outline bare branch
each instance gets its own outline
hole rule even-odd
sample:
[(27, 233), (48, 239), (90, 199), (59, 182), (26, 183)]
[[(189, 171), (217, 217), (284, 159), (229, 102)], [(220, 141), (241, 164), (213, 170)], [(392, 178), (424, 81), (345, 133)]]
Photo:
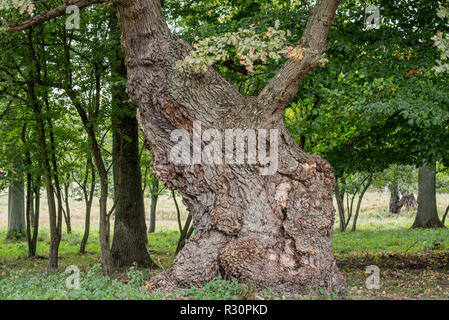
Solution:
[(56, 8), (39, 14), (25, 21), (14, 23), (10, 23), (4, 20), (5, 19), (0, 19), (0, 24), (5, 25), (9, 25), (9, 28), (5, 31), (10, 32), (22, 31), (30, 28), (34, 26), (40, 25), (52, 19), (65, 15), (67, 7), (74, 5), (81, 9), (88, 7), (94, 4), (105, 3), (110, 0), (66, 0), (63, 5)]

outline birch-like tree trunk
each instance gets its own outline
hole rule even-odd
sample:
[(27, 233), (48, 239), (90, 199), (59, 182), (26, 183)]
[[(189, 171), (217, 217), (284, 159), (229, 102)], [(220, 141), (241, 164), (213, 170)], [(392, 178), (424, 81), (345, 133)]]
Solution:
[(21, 237), (25, 235), (25, 200), (24, 183), (23, 179), (16, 178), (11, 181), (9, 186), (8, 203), (8, 227), (7, 238), (16, 238)]

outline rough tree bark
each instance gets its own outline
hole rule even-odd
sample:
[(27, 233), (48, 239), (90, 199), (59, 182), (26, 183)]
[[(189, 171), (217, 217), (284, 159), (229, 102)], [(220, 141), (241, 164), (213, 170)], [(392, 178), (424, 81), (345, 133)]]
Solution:
[(412, 228), (440, 228), (444, 226), (440, 220), (438, 214), (436, 200), (436, 163), (427, 163), (419, 168), (418, 205), (418, 211)]
[[(323, 159), (305, 154), (291, 138), (282, 120), (283, 110), (294, 97), (301, 81), (311, 69), (318, 66), (339, 1), (335, 0), (318, 0), (299, 45), (310, 50), (301, 61), (289, 60), (258, 97), (244, 97), (212, 69), (202, 75), (174, 72), (175, 62), (184, 58), (191, 51), (188, 45), (171, 34), (163, 17), (160, 0), (115, 0), (122, 29), (122, 45), (127, 56), (128, 80), (128, 93), (133, 103), (139, 107), (138, 116), (145, 138), (146, 146), (152, 154), (154, 174), (168, 186), (180, 192), (189, 211), (192, 215), (195, 234), (187, 243), (176, 259), (172, 269), (154, 278), (150, 287), (201, 285), (219, 275), (251, 282), (259, 287), (269, 286), (274, 289), (303, 294), (309, 288), (321, 287), (327, 292), (343, 289), (345, 282), (336, 265), (331, 246), (335, 211), (332, 202), (332, 192), (335, 182), (330, 165)], [(174, 129), (183, 128), (190, 132), (195, 120), (201, 120), (203, 128), (225, 129), (229, 128), (252, 129), (279, 129), (279, 168), (273, 176), (262, 176), (257, 166), (226, 165), (212, 166), (203, 165), (181, 166), (170, 163), (168, 157), (174, 144), (170, 139), (170, 134)]]

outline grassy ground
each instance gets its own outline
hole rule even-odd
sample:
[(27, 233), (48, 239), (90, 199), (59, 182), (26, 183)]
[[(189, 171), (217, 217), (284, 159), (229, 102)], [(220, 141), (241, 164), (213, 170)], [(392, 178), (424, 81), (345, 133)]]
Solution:
[[(161, 267), (157, 270), (149, 270), (133, 268), (116, 274), (110, 278), (101, 276), (100, 257), (97, 230), (92, 230), (86, 256), (77, 253), (82, 231), (83, 208), (81, 202), (72, 202), (72, 208), (74, 231), (71, 235), (64, 234), (60, 252), (60, 259), (61, 272), (49, 274), (45, 272), (47, 261), (49, 238), (47, 217), (42, 217), (42, 227), (39, 238), (38, 251), (39, 258), (31, 259), (27, 258), (27, 248), (25, 242), (6, 241), (5, 198), (0, 196), (0, 299), (181, 299), (282, 299), (287, 297), (282, 293), (275, 293), (268, 289), (258, 292), (250, 285), (216, 279), (200, 289), (195, 288), (182, 292), (176, 292), (168, 296), (154, 294), (145, 289), (145, 284), (156, 273), (171, 266), (175, 256), (175, 250), (178, 234), (176, 230), (176, 217), (170, 198), (163, 198), (159, 206), (157, 232), (149, 236), (149, 250), (154, 261)], [(440, 230), (409, 230), (414, 218), (415, 212), (404, 212), (399, 215), (387, 214), (388, 195), (379, 193), (369, 193), (363, 205), (357, 232), (335, 232), (333, 245), (338, 264), (348, 283), (347, 299), (449, 299), (449, 231), (444, 229)], [(368, 265), (377, 265), (380, 270), (380, 290), (368, 290), (364, 284), (368, 276), (365, 272)], [(71, 265), (77, 266), (81, 273), (81, 285), (79, 290), (67, 289), (65, 269)], [(438, 195), (438, 204), (441, 214), (449, 200), (449, 195)], [(93, 226), (97, 225), (97, 208), (95, 208)], [(318, 297), (310, 295), (302, 298), (307, 299)], [(322, 296), (319, 298), (338, 298), (331, 296)]]

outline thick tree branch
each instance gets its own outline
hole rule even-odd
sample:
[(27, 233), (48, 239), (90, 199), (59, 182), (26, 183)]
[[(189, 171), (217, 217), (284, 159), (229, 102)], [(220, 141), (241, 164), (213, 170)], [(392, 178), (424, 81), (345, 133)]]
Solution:
[(305, 54), (303, 59), (299, 60), (292, 59), (288, 60), (278, 73), (262, 91), (258, 98), (262, 105), (269, 105), (269, 115), (276, 113), (281, 113), (284, 108), (293, 100), (298, 90), (300, 83), (308, 73), (314, 68), (319, 66), (322, 55), (325, 52), (328, 33), (335, 17), (340, 0), (318, 0), (316, 5), (313, 9), (303, 35), (298, 44), (299, 47), (304, 49)]
[(162, 11), (160, 0), (113, 0), (120, 19), (122, 35), (122, 46), (125, 54), (128, 73), (128, 93), (132, 102), (142, 111), (151, 109), (155, 112), (164, 116), (164, 127), (169, 128), (173, 127), (178, 128), (190, 125), (192, 120), (201, 119), (203, 127), (215, 126), (229, 127), (236, 125), (229, 120), (234, 120), (229, 111), (234, 110), (239, 113), (239, 118), (248, 118), (242, 116), (242, 112), (249, 112), (246, 106), (248, 99), (240, 94), (236, 88), (217, 73), (213, 68), (209, 68), (207, 72), (200, 75), (182, 71), (176, 71), (175, 66), (177, 61), (181, 61), (191, 52), (191, 47), (184, 41), (171, 34)]
[(10, 23), (0, 18), (0, 24), (5, 25), (5, 24), (10, 25), (6, 32), (11, 32), (22, 31), (30, 28), (34, 26), (40, 25), (52, 19), (65, 15), (67, 7), (74, 5), (81, 9), (99, 3), (105, 3), (110, 0), (66, 0), (63, 5), (56, 8), (39, 14), (25, 21), (14, 23)]

